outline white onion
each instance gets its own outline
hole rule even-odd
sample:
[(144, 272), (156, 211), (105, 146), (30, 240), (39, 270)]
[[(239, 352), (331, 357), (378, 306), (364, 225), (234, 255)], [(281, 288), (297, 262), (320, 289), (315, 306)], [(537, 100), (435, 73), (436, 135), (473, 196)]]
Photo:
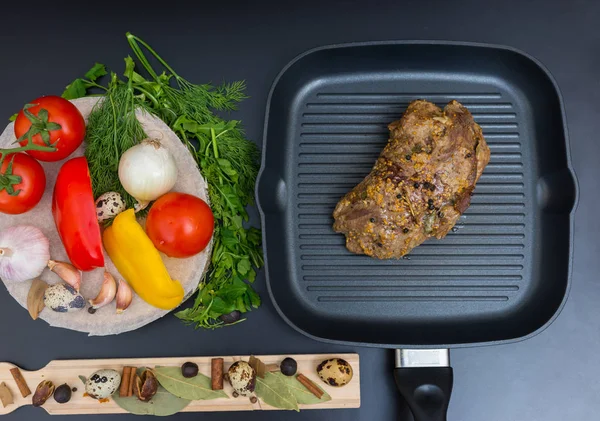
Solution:
[(49, 247), (49, 241), (46, 237), (38, 228), (31, 226), (14, 226), (6, 229), (0, 233), (0, 278), (6, 281), (20, 282), (32, 279), (38, 277), (44, 270), (50, 258)]
[(132, 147), (125, 152), (120, 159), (118, 173), (120, 181), (124, 189), (141, 204), (155, 200), (172, 189), (175, 184), (177, 177), (177, 170), (176, 163), (171, 153), (158, 140), (145, 140), (139, 144)]

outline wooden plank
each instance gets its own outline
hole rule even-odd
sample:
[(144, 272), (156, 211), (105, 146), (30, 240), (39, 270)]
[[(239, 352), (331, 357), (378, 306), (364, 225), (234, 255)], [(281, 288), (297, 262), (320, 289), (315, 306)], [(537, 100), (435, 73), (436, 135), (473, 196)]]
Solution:
[[(67, 404), (59, 404), (51, 397), (42, 408), (52, 415), (85, 414), (106, 414), (127, 413), (112, 400), (102, 403), (88, 397), (84, 397), (84, 385), (78, 377), (80, 375), (87, 377), (97, 370), (107, 368), (121, 372), (124, 366), (148, 367), (163, 366), (180, 366), (187, 361), (195, 362), (199, 367), (199, 372), (210, 377), (210, 362), (212, 357), (175, 357), (171, 358), (140, 358), (81, 360), (53, 360), (45, 367), (37, 371), (21, 371), (32, 392), (42, 380), (50, 380), (57, 386), (65, 383), (78, 389)], [(331, 401), (313, 405), (300, 405), (301, 410), (310, 409), (360, 408), (360, 370), (358, 354), (299, 354), (297, 355), (256, 355), (266, 364), (274, 363), (278, 364), (286, 357), (291, 356), (298, 362), (298, 372), (303, 374), (319, 385), (332, 397)], [(247, 396), (237, 398), (193, 401), (182, 411), (189, 412), (236, 411), (277, 410), (259, 400), (253, 405)], [(343, 358), (350, 363), (354, 371), (353, 380), (347, 385), (340, 388), (330, 386), (321, 381), (316, 372), (316, 366), (323, 360), (335, 357)], [(16, 366), (9, 363), (0, 363), (0, 383), (4, 381), (14, 396), (14, 404), (4, 407), (0, 403), (0, 415), (7, 414), (24, 405), (31, 405), (32, 394), (26, 398), (22, 397), (9, 370)], [(233, 362), (241, 360), (248, 361), (249, 356), (223, 356), (226, 370)], [(231, 398), (233, 389), (226, 381), (224, 390)]]

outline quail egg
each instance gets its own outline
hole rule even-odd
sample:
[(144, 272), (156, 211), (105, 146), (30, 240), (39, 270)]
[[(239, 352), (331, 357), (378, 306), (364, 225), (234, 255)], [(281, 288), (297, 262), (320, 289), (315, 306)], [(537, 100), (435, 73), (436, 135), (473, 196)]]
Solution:
[(84, 297), (80, 294), (70, 285), (61, 283), (49, 286), (44, 293), (44, 302), (45, 306), (57, 312), (71, 312), (79, 310), (85, 307), (86, 303)]
[(242, 396), (248, 396), (254, 391), (256, 382), (256, 372), (247, 362), (243, 361), (236, 362), (229, 368), (228, 373), (229, 381), (235, 392)]
[(353, 371), (351, 365), (345, 360), (337, 358), (333, 358), (324, 361), (318, 365), (317, 372), (320, 378), (326, 383), (331, 386), (340, 387), (349, 383), (353, 376)]
[(126, 205), (121, 195), (117, 192), (108, 192), (101, 195), (96, 201), (96, 210), (98, 221), (101, 222), (112, 219), (113, 218), (126, 209)]
[(91, 397), (95, 399), (105, 399), (109, 397), (119, 388), (121, 381), (121, 376), (117, 371), (110, 369), (103, 369), (95, 372), (87, 379), (85, 386), (86, 393)]

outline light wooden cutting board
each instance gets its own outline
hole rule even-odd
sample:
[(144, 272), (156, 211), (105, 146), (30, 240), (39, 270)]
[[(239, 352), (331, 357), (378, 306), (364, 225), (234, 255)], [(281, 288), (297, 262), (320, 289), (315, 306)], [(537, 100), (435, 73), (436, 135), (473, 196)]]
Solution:
[[(0, 381), (5, 383), (13, 394), (14, 403), (3, 408), (0, 402), (0, 415), (9, 413), (22, 406), (31, 405), (34, 390), (42, 380), (50, 380), (57, 386), (65, 383), (77, 389), (68, 403), (59, 404), (51, 397), (41, 408), (53, 415), (80, 414), (100, 414), (127, 413), (112, 400), (102, 403), (89, 397), (84, 397), (84, 385), (78, 376), (89, 377), (95, 370), (108, 368), (121, 372), (124, 366), (146, 367), (165, 366), (180, 366), (187, 361), (195, 362), (199, 367), (199, 372), (210, 377), (210, 367), (211, 357), (177, 357), (173, 358), (139, 358), (88, 360), (53, 360), (45, 367), (36, 371), (21, 371), (32, 393), (27, 398), (22, 396), (9, 370), (16, 366), (9, 363), (0, 363)], [(298, 364), (298, 373), (302, 373), (321, 387), (332, 397), (330, 401), (313, 405), (300, 405), (300, 410), (311, 409), (360, 408), (360, 371), (358, 354), (305, 354), (303, 355), (256, 355), (266, 364), (279, 363), (287, 356), (294, 358)], [(232, 389), (228, 382), (224, 382), (229, 399), (203, 400), (192, 401), (183, 411), (188, 412), (272, 410), (278, 409), (265, 404), (260, 399), (253, 405), (247, 397), (232, 398)], [(327, 385), (317, 376), (316, 367), (322, 360), (335, 357), (342, 358), (349, 362), (355, 372), (349, 384), (340, 388)], [(225, 372), (233, 362), (241, 360), (248, 361), (249, 356), (224, 356)]]

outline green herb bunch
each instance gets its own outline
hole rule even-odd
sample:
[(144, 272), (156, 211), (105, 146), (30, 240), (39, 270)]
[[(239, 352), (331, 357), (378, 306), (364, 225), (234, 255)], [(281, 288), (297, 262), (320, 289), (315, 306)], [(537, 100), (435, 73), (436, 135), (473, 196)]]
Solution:
[[(140, 122), (136, 119), (135, 111), (140, 105), (136, 99), (131, 76), (135, 65), (131, 57), (127, 57), (125, 61), (126, 67), (124, 75), (129, 80), (125, 82), (118, 79), (115, 73), (111, 73), (109, 83), (105, 91), (103, 100), (98, 102), (90, 114), (86, 129), (86, 146), (85, 155), (88, 161), (95, 199), (105, 192), (118, 192), (123, 198), (128, 208), (134, 207), (138, 202), (124, 190), (118, 178), (118, 169), (120, 158), (125, 151), (142, 141), (146, 136)], [(63, 96), (72, 99), (77, 87), (84, 88), (79, 90), (85, 95), (85, 86), (99, 86), (94, 82), (100, 77), (108, 73), (102, 64), (97, 64), (86, 73), (86, 79), (78, 79), (68, 86)]]
[[(259, 167), (259, 152), (255, 144), (246, 138), (240, 121), (222, 119), (214, 112), (235, 110), (239, 102), (246, 98), (244, 81), (214, 86), (209, 84), (195, 85), (179, 76), (148, 44), (128, 32), (127, 39), (135, 56), (149, 76), (145, 77), (133, 69), (135, 65), (131, 57), (126, 59), (125, 80), (120, 80), (112, 73), (108, 88), (97, 83), (97, 74), (106, 73), (104, 65), (96, 64), (84, 78), (76, 80), (66, 88), (63, 97), (72, 99), (88, 95), (96, 88), (106, 90), (106, 97), (102, 104), (104, 111), (98, 124), (92, 125), (92, 114), (88, 128), (88, 144), (86, 152), (94, 182), (93, 162), (114, 165), (115, 151), (125, 152), (123, 147), (137, 143), (145, 136), (128, 116), (134, 116), (131, 110), (139, 107), (158, 116), (175, 131), (189, 149), (208, 185), (211, 206), (215, 219), (215, 228), (211, 265), (200, 285), (193, 307), (175, 313), (182, 320), (197, 327), (210, 328), (224, 326), (219, 317), (237, 310), (243, 313), (260, 306), (260, 298), (251, 285), (255, 279), (257, 270), (263, 266), (260, 230), (245, 225), (249, 218), (245, 207), (254, 203), (254, 187)], [(143, 52), (142, 46), (165, 68), (163, 72), (157, 73)], [(121, 191), (112, 182), (119, 179), (109, 174), (100, 190)], [(109, 117), (113, 109), (121, 110), (121, 121)], [(121, 144), (115, 147), (117, 133)]]

